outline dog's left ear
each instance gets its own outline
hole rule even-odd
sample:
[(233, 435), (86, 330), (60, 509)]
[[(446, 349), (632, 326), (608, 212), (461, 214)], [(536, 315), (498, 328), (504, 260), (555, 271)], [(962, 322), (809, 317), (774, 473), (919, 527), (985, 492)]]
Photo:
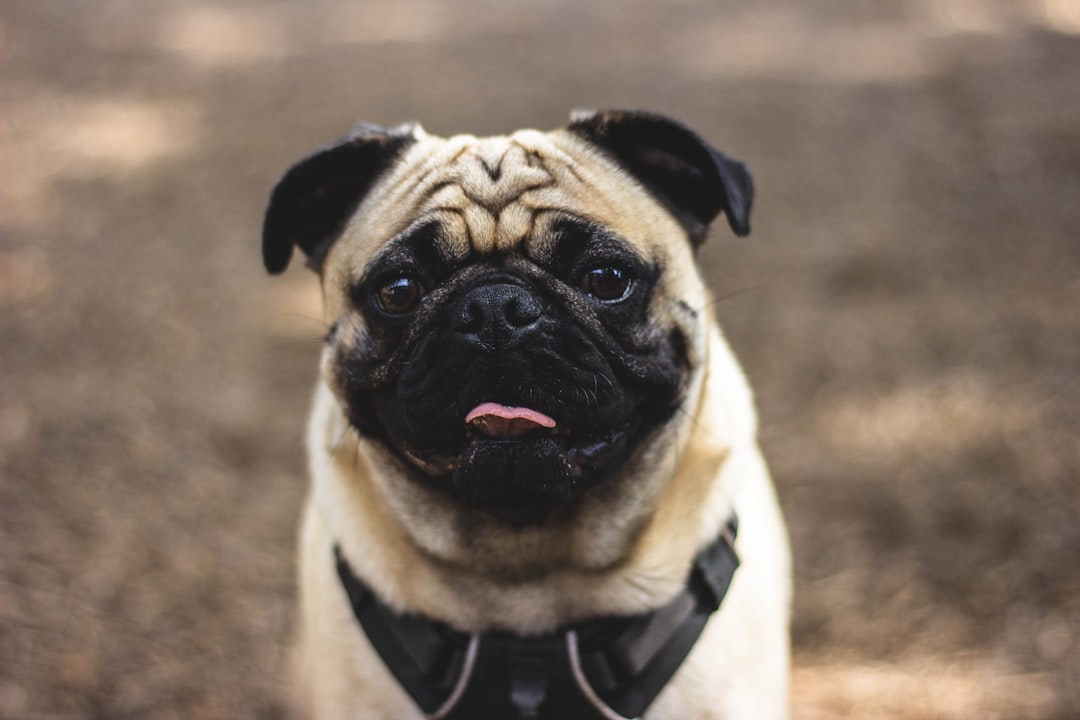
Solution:
[(740, 237), (750, 233), (749, 219), (754, 193), (752, 177), (743, 164), (728, 158), (705, 142), (695, 133), (679, 123), (659, 115), (634, 111), (580, 111), (573, 114), (568, 129), (611, 154), (616, 160), (658, 197), (683, 225), (695, 247), (703, 242), (710, 224), (722, 210), (732, 230)]
[(405, 125), (389, 129), (373, 125), (359, 125), (347, 136), (307, 157), (290, 168), (273, 189), (265, 215), (262, 245), (264, 264), (269, 273), (280, 274), (288, 266), (295, 244), (307, 255), (309, 267), (319, 272), (327, 253), (352, 213), (376, 180), (416, 139), (417, 125)]

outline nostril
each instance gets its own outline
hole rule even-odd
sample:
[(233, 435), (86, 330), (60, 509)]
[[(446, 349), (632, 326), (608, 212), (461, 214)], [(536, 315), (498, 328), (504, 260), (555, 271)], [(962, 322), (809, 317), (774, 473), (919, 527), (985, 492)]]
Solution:
[(486, 312), (483, 303), (475, 299), (464, 303), (460, 307), (457, 316), (453, 325), (453, 329), (459, 332), (468, 333), (475, 333), (481, 330), (484, 325)]
[(539, 304), (530, 294), (523, 293), (512, 296), (508, 299), (505, 306), (505, 316), (509, 324), (514, 327), (521, 328), (527, 327), (538, 320), (542, 312)]

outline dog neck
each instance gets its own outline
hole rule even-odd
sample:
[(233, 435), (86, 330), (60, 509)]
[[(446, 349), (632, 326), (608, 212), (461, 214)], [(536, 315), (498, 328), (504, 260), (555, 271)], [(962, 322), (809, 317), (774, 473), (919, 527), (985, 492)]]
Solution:
[(523, 636), (503, 632), (465, 633), (420, 615), (398, 613), (383, 603), (355, 574), (340, 548), (335, 546), (337, 572), (357, 620), (371, 644), (401, 686), (430, 719), (447, 720), (476, 717), (559, 718), (563, 720), (616, 720), (639, 717), (657, 696), (683, 662), (726, 593), (739, 562), (733, 545), (738, 523), (733, 515), (718, 538), (698, 554), (682, 590), (666, 604), (643, 615), (589, 619), (542, 635)]

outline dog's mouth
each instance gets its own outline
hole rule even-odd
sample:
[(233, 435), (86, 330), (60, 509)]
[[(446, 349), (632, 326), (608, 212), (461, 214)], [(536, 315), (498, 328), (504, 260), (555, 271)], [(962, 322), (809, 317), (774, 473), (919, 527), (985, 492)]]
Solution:
[(557, 431), (558, 427), (557, 421), (549, 416), (531, 408), (509, 406), (491, 402), (483, 402), (466, 415), (465, 422), (470, 433), (494, 439), (507, 439), (524, 437), (536, 432), (542, 432), (546, 430)]
[(533, 465), (540, 462), (560, 465), (558, 474), (572, 481), (580, 478), (593, 468), (613, 463), (627, 447), (629, 430), (620, 430), (599, 435), (584, 436), (549, 415), (530, 407), (505, 405), (494, 402), (482, 402), (464, 416), (465, 438), (461, 451), (454, 453), (426, 452), (399, 446), (401, 452), (411, 464), (428, 476), (436, 478), (484, 468), (492, 470), (490, 455), (501, 457), (512, 473), (516, 461)]

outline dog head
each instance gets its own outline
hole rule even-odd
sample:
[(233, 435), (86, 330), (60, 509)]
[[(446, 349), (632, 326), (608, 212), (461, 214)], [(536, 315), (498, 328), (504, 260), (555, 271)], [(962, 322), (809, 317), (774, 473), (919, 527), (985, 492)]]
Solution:
[(749, 172), (673, 121), (641, 112), (576, 114), (569, 126), (549, 133), (528, 130), (501, 137), (431, 137), (416, 125), (387, 129), (365, 125), (293, 166), (273, 190), (262, 235), (265, 266), (272, 274), (284, 271), (296, 246), (321, 277), (329, 330), (322, 371), (353, 428), (379, 451), (400, 482), (514, 525), (535, 524), (571, 510), (593, 489), (646, 473), (672, 448), (700, 387), (707, 346), (706, 293), (695, 264), (695, 251), (718, 214), (740, 235), (748, 234), (753, 189)]

